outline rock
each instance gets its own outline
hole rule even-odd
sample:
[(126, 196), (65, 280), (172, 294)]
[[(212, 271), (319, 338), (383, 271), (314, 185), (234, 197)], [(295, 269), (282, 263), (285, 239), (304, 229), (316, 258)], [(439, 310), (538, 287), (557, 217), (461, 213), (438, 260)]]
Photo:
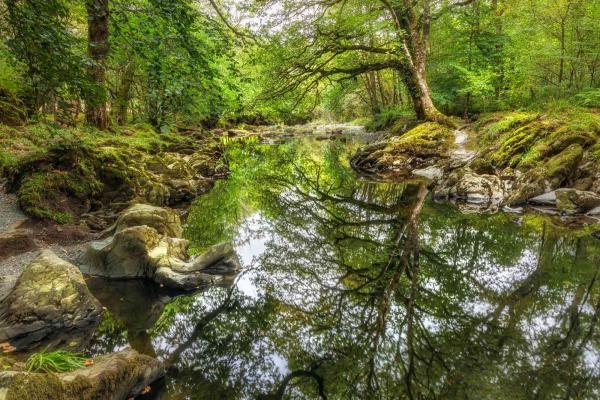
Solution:
[(384, 175), (397, 175), (402, 176), (409, 175), (414, 169), (423, 169), (434, 165), (441, 160), (448, 158), (450, 149), (454, 146), (454, 135), (450, 129), (437, 123), (424, 123), (399, 136), (395, 136), (361, 148), (351, 160), (352, 167), (359, 171), (364, 173)]
[(587, 212), (595, 208), (600, 206), (600, 195), (592, 192), (582, 191), (574, 189), (559, 189), (555, 191), (556, 197), (556, 204), (558, 209), (563, 212), (568, 214), (583, 213)]
[(586, 215), (591, 216), (600, 216), (600, 206), (599, 206), (587, 212)]
[(15, 255), (34, 250), (37, 247), (34, 240), (34, 236), (32, 231), (27, 229), (17, 229), (6, 232), (0, 233), (0, 260)]
[(444, 172), (441, 168), (434, 166), (433, 166), (423, 169), (416, 169), (412, 171), (412, 175), (423, 177), (428, 179), (432, 181), (435, 181), (443, 177)]
[(503, 183), (496, 175), (479, 175), (468, 169), (453, 171), (447, 179), (442, 182), (434, 191), (434, 197), (455, 199), (477, 204), (500, 204), (503, 200), (505, 196), (505, 191)]
[(154, 358), (140, 354), (131, 348), (122, 351), (99, 357), (93, 360), (93, 365), (66, 373), (51, 374), (16, 371), (0, 372), (0, 399), (74, 400), (87, 399), (120, 400), (131, 398), (147, 390), (147, 387), (164, 375), (164, 368), (161, 362)]
[(27, 266), (5, 298), (0, 303), (0, 342), (9, 342), (17, 350), (42, 341), (65, 341), (67, 334), (80, 334), (96, 327), (100, 320), (102, 309), (100, 304), (90, 293), (79, 270), (71, 264), (59, 258), (51, 251), (45, 250)]
[(170, 209), (143, 204), (136, 204), (122, 211), (114, 225), (104, 232), (104, 236), (121, 231), (128, 227), (147, 226), (156, 230), (161, 235), (172, 237), (182, 237), (183, 231), (179, 215), (174, 211)]
[(240, 264), (232, 246), (228, 244), (215, 245), (202, 255), (190, 258), (188, 255), (189, 241), (180, 238), (182, 230), (179, 218), (172, 210), (151, 206), (138, 204), (131, 207), (123, 212), (112, 227), (106, 232), (103, 238), (90, 244), (82, 259), (82, 271), (88, 274), (117, 279), (130, 278), (148, 278), (170, 287), (187, 290), (196, 288), (204, 284), (221, 280), (226, 275), (231, 275), (240, 270)]
[(524, 214), (525, 211), (523, 207), (513, 207), (505, 206), (501, 209), (505, 212), (513, 214)]
[(547, 205), (552, 206), (556, 205), (557, 198), (556, 195), (556, 191), (552, 191), (532, 198), (527, 201), (531, 204), (540, 205)]

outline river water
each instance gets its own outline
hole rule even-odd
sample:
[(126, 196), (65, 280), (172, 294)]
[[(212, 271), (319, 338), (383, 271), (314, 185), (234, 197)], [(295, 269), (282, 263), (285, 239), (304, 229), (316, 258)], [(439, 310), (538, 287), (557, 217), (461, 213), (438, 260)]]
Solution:
[(590, 229), (569, 229), (547, 216), (503, 214), (463, 214), (452, 204), (432, 202), (424, 183), (371, 183), (356, 177), (347, 160), (359, 143), (354, 139), (325, 141), (301, 139), (278, 145), (231, 143), (227, 152), (232, 175), (195, 203), (186, 222), (186, 234), (195, 252), (222, 241), (233, 241), (245, 270), (233, 281), (190, 295), (179, 295), (143, 282), (89, 282), (92, 290), (109, 310), (89, 349), (94, 353), (104, 353), (129, 346), (162, 359), (172, 366), (166, 378), (145, 397), (159, 399), (494, 399), (594, 399), (600, 397), (600, 241), (592, 236)]

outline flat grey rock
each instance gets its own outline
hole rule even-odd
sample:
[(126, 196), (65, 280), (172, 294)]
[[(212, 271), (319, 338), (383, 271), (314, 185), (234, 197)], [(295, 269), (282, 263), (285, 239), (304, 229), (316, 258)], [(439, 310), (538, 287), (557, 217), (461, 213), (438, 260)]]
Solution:
[(588, 211), (586, 215), (591, 216), (600, 216), (600, 206)]
[(553, 191), (537, 196), (528, 200), (528, 202), (532, 204), (543, 205), (556, 205), (557, 199), (556, 195), (556, 191)]
[(444, 172), (441, 168), (433, 166), (432, 166), (422, 169), (416, 169), (412, 171), (412, 174), (416, 176), (423, 177), (433, 181), (437, 180), (441, 178), (442, 178)]

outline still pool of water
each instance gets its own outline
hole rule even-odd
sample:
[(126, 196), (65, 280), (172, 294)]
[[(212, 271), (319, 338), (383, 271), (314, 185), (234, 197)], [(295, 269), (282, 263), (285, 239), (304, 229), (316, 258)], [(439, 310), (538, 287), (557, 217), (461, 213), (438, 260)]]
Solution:
[(590, 235), (589, 229), (570, 230), (547, 217), (529, 215), (460, 213), (454, 205), (432, 202), (425, 184), (417, 182), (401, 184), (372, 183), (359, 179), (348, 165), (348, 158), (357, 145), (355, 141), (316, 141), (305, 139), (276, 146), (230, 143), (227, 155), (233, 174), (194, 204), (186, 223), (186, 235), (196, 253), (220, 241), (233, 241), (245, 270), (232, 282), (189, 295), (178, 295), (145, 282), (89, 282), (92, 290), (109, 310), (89, 348), (93, 353), (104, 353), (130, 346), (166, 361), (171, 367), (165, 381), (149, 395), (157, 399), (548, 399), (600, 399), (600, 241)]

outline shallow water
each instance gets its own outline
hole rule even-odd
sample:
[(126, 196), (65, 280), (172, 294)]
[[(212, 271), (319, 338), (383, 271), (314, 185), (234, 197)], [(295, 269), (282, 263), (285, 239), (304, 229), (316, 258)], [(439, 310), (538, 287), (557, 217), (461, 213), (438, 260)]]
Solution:
[(398, 184), (369, 183), (357, 178), (347, 164), (356, 141), (317, 141), (306, 139), (275, 146), (234, 143), (227, 152), (233, 175), (195, 203), (187, 220), (186, 235), (196, 252), (221, 241), (233, 240), (245, 270), (232, 284), (182, 296), (142, 282), (124, 282), (106, 289), (106, 283), (90, 284), (109, 312), (89, 347), (96, 354), (130, 346), (163, 359), (175, 367), (151, 396), (162, 399), (305, 399), (436, 398), (511, 399), (600, 398), (600, 282), (600, 241), (585, 230), (569, 230), (545, 216), (501, 214), (461, 214), (453, 205), (431, 202), (424, 183)]

